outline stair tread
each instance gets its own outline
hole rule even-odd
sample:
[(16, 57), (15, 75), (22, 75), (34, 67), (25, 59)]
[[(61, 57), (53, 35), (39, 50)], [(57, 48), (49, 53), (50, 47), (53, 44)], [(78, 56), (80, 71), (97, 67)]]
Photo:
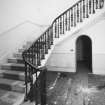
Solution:
[(23, 64), (24, 62), (22, 58), (18, 58), (12, 57), (14, 58), (10, 58), (6, 61), (9, 63), (14, 63)]
[(0, 70), (0, 75), (1, 73), (8, 74), (16, 75), (20, 75), (24, 76), (24, 72), (22, 71), (17, 71), (5, 70)]
[(20, 71), (16, 71), (8, 70), (0, 70), (0, 78), (3, 78), (15, 80), (19, 80), (24, 81), (25, 80), (25, 76), (24, 72)]
[(21, 58), (12, 57), (10, 58), (7, 59), (19, 60), (17, 59), (22, 60), (24, 59), (20, 57)]
[[(0, 86), (1, 84), (7, 84), (7, 85), (17, 85), (20, 86), (20, 84), (24, 84), (24, 82), (23, 81), (19, 81), (19, 80), (5, 79), (5, 78), (0, 78)], [(19, 84), (19, 83), (21, 83)]]
[(5, 65), (13, 65), (24, 66), (24, 64), (12, 63), (5, 63)]
[(24, 65), (23, 63), (6, 63), (2, 65), (1, 64), (0, 70), (5, 70), (18, 71), (24, 71), (25, 70)]
[(15, 80), (10, 79), (0, 78), (0, 89), (2, 89), (12, 91), (23, 93), (25, 92), (25, 86), (23, 81)]
[(20, 63), (6, 63), (0, 66), (2, 67), (0, 69), (3, 70), (1, 69), (5, 70), (3, 69), (7, 70), (9, 68), (11, 70), (19, 69), (22, 68), (23, 69), (24, 68), (24, 64)]

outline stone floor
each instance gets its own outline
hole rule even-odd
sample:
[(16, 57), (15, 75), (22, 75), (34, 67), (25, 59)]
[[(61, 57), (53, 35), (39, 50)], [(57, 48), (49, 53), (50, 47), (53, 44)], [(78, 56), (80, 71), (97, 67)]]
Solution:
[[(102, 82), (104, 82), (104, 85), (99, 84), (98, 86), (95, 86), (95, 84), (90, 84), (92, 85), (91, 88), (87, 86), (89, 85), (88, 79), (89, 75), (88, 77), (89, 69), (85, 66), (87, 65), (81, 65), (80, 63), (78, 70), (80, 72), (78, 72), (73, 75), (72, 75), (69, 73), (58, 73), (56, 74), (55, 78), (56, 77), (54, 81), (52, 82), (49, 81), (49, 84), (47, 90), (47, 104), (50, 105), (105, 105), (105, 80), (103, 79), (103, 75), (102, 78), (100, 75), (99, 79), (97, 76), (98, 79), (102, 80)], [(54, 76), (52, 74), (48, 77), (50, 78), (53, 78)], [(96, 81), (92, 81), (97, 83), (98, 80), (94, 80)]]
[(19, 103), (23, 100), (22, 97), (24, 98), (24, 94), (19, 93), (10, 91), (8, 91), (0, 89), (0, 105), (19, 105)]
[[(47, 96), (46, 101), (47, 99), (47, 104), (45, 105), (105, 105), (105, 87), (98, 89), (98, 88), (94, 86), (90, 88), (88, 88), (88, 73), (85, 71), (84, 73), (84, 68), (82, 68), (84, 67), (80, 68), (80, 72), (71, 75), (70, 73), (65, 73), (53, 72), (49, 72), (47, 76), (47, 94), (46, 94)], [(35, 105), (35, 103), (25, 102), (27, 103), (23, 103), (22, 105)]]
[[(105, 105), (105, 85), (102, 85), (96, 86), (93, 84), (91, 84), (98, 81), (94, 81), (90, 84), (93, 86), (89, 87), (88, 88), (89, 83), (88, 78), (88, 69), (83, 65), (79, 65), (78, 72), (73, 74), (74, 73), (60, 72), (55, 72), (57, 71), (51, 72), (51, 71), (47, 73), (46, 86), (47, 93), (46, 96), (47, 96), (46, 98), (47, 104), (45, 105)], [(18, 96), (13, 93), (15, 96), (12, 95), (7, 95), (7, 93), (9, 94), (9, 92), (4, 92), (6, 91), (0, 90), (0, 105), (13, 105), (10, 103), (16, 100), (14, 99), (13, 101), (9, 101), (9, 99), (4, 97), (8, 96), (13, 99), (13, 97)], [(35, 102), (31, 102), (30, 101), (26, 102), (24, 102), (20, 105), (35, 105)], [(2, 100), (6, 99), (7, 101), (7, 103), (3, 103), (4, 101)], [(101, 80), (103, 79), (100, 76)], [(103, 82), (105, 82), (104, 80)]]

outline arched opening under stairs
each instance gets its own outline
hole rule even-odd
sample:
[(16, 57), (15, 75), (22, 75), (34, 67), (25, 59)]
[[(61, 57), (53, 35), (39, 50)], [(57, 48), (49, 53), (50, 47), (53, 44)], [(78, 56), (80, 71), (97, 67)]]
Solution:
[(92, 73), (92, 42), (90, 38), (91, 37), (89, 37), (85, 35), (81, 35), (83, 36), (79, 36), (76, 41), (76, 72), (83, 72)]

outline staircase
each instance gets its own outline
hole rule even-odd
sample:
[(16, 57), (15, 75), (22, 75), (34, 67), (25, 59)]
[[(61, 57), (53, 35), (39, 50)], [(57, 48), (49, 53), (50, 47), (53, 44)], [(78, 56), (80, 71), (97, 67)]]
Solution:
[(25, 82), (24, 67), (24, 63), (22, 57), (22, 51), (23, 51), (25, 46), (29, 46), (30, 45), (29, 41), (24, 47), (23, 45), (23, 49), (19, 49), (19, 51), (17, 53), (13, 54), (13, 57), (7, 59), (7, 63), (6, 63), (2, 65), (1, 64), (0, 71), (0, 95), (2, 91), (3, 93), (0, 97), (0, 105), (18, 105), (23, 102), (24, 98), (25, 88), (24, 80)]
[[(37, 85), (37, 80), (39, 75), (45, 70), (47, 69), (42, 67), (46, 65), (45, 64), (56, 44), (58, 42), (65, 36), (67, 32), (73, 32), (71, 31), (75, 29), (80, 25), (85, 23), (86, 19), (89, 20), (88, 18), (94, 15), (95, 14), (97, 14), (97, 11), (101, 11), (104, 5), (104, 0), (81, 0), (79, 1), (71, 7), (56, 18), (48, 29), (30, 45), (26, 45), (25, 50), (24, 48), (20, 50), (19, 51), (18, 53), (13, 55), (13, 58), (9, 58), (7, 63), (2, 65), (1, 67), (0, 74), (0, 89), (12, 92), (19, 93), (22, 98), (21, 99), (22, 102), (24, 98), (24, 95), (26, 99), (30, 90), (29, 89), (37, 88), (37, 91), (42, 91), (44, 88), (44, 86), (38, 87), (39, 84), (42, 83), (42, 79)], [(41, 105), (45, 105), (45, 94), (41, 93)], [(36, 103), (36, 105), (38, 105), (37, 95), (39, 94), (35, 93), (36, 97), (35, 101)], [(13, 103), (9, 105), (14, 105), (14, 103)], [(25, 70), (25, 74), (24, 76), (24, 72)], [(20, 103), (16, 104), (18, 105)], [(24, 83), (25, 80), (25, 85)], [(23, 60), (22, 58), (23, 56)], [(24, 94), (25, 92), (25, 95)]]

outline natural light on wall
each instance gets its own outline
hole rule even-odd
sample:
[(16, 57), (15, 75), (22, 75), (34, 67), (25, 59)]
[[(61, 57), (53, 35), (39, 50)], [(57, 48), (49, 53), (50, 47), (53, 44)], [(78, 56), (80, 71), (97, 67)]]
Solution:
[(14, 26), (26, 20), (30, 20), (39, 24), (47, 24), (47, 25), (51, 24), (52, 21), (61, 13), (65, 10), (67, 9), (77, 1), (79, 0), (0, 0), (0, 33), (4, 32), (5, 30), (9, 29)]

